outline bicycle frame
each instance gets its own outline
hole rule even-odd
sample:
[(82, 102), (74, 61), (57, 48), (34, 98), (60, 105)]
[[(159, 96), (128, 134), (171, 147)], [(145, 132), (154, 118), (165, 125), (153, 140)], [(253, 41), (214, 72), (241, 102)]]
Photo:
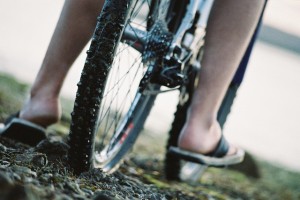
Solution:
[[(179, 27), (177, 32), (172, 43), (173, 44), (180, 45), (183, 38), (186, 32), (192, 27), (193, 23), (195, 23), (197, 27), (197, 29), (205, 29), (210, 11), (211, 8), (214, 1), (215, 0), (190, 0), (190, 2), (187, 7), (187, 10), (182, 20), (181, 26)], [(131, 26), (127, 26), (125, 29), (124, 38), (122, 39), (127, 39), (134, 42), (138, 41), (143, 45), (145, 46), (146, 42), (147, 31)], [(197, 22), (194, 22), (195, 17), (197, 13), (201, 14)], [(134, 46), (137, 50), (141, 51), (141, 47)], [(168, 4), (169, 1), (164, 1), (164, 4)], [(175, 48), (171, 47), (171, 50)]]
[[(195, 36), (198, 37), (199, 32), (205, 31), (205, 29), (210, 11), (211, 8), (213, 3), (213, 0), (191, 0), (187, 8), (187, 11), (178, 30), (176, 34), (176, 39), (171, 43), (173, 44), (180, 45), (183, 38), (188, 30), (192, 27), (193, 23), (195, 23), (196, 29)], [(190, 38), (189, 41), (185, 41), (183, 45), (187, 48), (190, 44), (188, 43), (197, 43), (197, 39), (191, 40)], [(197, 12), (202, 17), (199, 17), (198, 21), (194, 22), (195, 17)], [(172, 51), (172, 46), (171, 49)]]
[[(175, 38), (172, 42), (172, 45), (170, 49), (169, 56), (175, 56), (178, 58), (182, 58), (180, 61), (184, 66), (190, 58), (190, 64), (200, 69), (200, 62), (197, 58), (197, 53), (201, 47), (204, 43), (205, 30), (211, 8), (213, 4), (214, 0), (191, 0), (187, 8), (187, 11), (177, 32)], [(177, 52), (181, 53), (181, 55), (176, 55)], [(197, 20), (196, 16), (200, 16)], [(192, 29), (192, 33), (188, 31)], [(185, 54), (182, 50), (185, 49)], [(178, 48), (181, 49), (180, 51), (178, 51)]]

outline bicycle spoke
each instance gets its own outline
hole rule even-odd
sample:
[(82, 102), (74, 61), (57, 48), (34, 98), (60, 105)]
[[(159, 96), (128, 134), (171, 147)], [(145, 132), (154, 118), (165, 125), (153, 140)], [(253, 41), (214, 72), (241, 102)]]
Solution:
[[(107, 109), (104, 114), (102, 109), (100, 116), (99, 125), (104, 123), (104, 134), (102, 134), (102, 142), (100, 146), (103, 146), (103, 142), (109, 133), (115, 133), (119, 125), (124, 112), (125, 107), (127, 102), (132, 102), (133, 98), (130, 94), (131, 92), (132, 86), (139, 71), (143, 68), (140, 62), (138, 66), (135, 64), (138, 60), (142, 60), (140, 55), (135, 58), (128, 70), (121, 76), (119, 72), (120, 70), (120, 66), (116, 67), (116, 71), (114, 69), (111, 75), (115, 78), (113, 82), (116, 83), (112, 86), (110, 88), (103, 97), (105, 99), (105, 103), (109, 109)], [(117, 96), (121, 89), (120, 86), (124, 84), (125, 80), (128, 80), (128, 86), (129, 90), (125, 93), (123, 98), (119, 100), (118, 96)], [(112, 113), (111, 109), (114, 108), (115, 104), (116, 108), (113, 115), (114, 115), (113, 119), (110, 119), (111, 113)], [(108, 95), (112, 92), (112, 99), (107, 103)], [(133, 78), (129, 77), (134, 72), (129, 72), (136, 68)], [(130, 49), (126, 48), (127, 54), (131, 54)], [(117, 63), (121, 63), (121, 57), (119, 56)], [(142, 69), (141, 77), (142, 77), (144, 73)], [(118, 102), (122, 102), (119, 106)], [(135, 57), (132, 55), (128, 57)], [(124, 52), (124, 49), (120, 50)], [(131, 100), (128, 101), (129, 97)]]

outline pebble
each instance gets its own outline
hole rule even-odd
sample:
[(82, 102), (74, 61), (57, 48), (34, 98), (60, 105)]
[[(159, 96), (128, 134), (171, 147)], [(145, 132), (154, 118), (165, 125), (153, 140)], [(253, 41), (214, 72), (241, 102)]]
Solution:
[(28, 175), (33, 177), (36, 178), (37, 176), (36, 172), (33, 171), (29, 168), (24, 166), (20, 166), (14, 165), (10, 167), (12, 170), (14, 172), (21, 175), (26, 175), (24, 176)]
[(6, 152), (7, 151), (7, 147), (3, 145), (0, 143), (0, 152)]
[(17, 155), (15, 159), (15, 162), (21, 164), (19, 163), (26, 164), (32, 164), (40, 168), (46, 166), (48, 162), (47, 157), (45, 154), (39, 153), (33, 153), (25, 152), (27, 153)]
[(112, 193), (108, 191), (99, 191), (94, 195), (93, 200), (116, 200), (118, 199), (114, 197), (116, 196)]
[(0, 188), (2, 189), (8, 187), (6, 186), (11, 186), (13, 185), (13, 181), (12, 180), (8, 175), (8, 174), (2, 171), (0, 171)]
[(69, 147), (67, 144), (61, 141), (59, 141), (48, 139), (50, 140), (44, 140), (39, 143), (33, 150), (36, 152), (39, 152), (44, 153), (47, 155), (51, 155), (64, 156), (67, 154)]
[(5, 168), (9, 167), (11, 163), (9, 161), (1, 160), (0, 161), (0, 168)]
[(45, 173), (47, 174), (41, 174), (39, 177), (40, 180), (44, 182), (48, 182), (49, 183), (53, 177), (54, 176), (50, 173)]
[(63, 187), (66, 189), (71, 190), (71, 191), (81, 195), (84, 195), (84, 192), (82, 191), (77, 183), (67, 182), (66, 182)]

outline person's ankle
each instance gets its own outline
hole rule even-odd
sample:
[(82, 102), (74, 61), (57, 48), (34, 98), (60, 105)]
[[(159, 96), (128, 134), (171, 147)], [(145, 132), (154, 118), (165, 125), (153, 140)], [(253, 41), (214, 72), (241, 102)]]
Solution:
[(203, 153), (208, 153), (214, 150), (217, 145), (219, 140), (220, 140), (221, 134), (221, 129), (219, 123), (215, 120), (213, 123), (209, 124), (207, 122), (203, 123), (200, 122), (196, 123), (191, 123), (189, 120), (184, 127), (180, 135), (178, 142), (178, 146), (183, 149), (196, 152)]

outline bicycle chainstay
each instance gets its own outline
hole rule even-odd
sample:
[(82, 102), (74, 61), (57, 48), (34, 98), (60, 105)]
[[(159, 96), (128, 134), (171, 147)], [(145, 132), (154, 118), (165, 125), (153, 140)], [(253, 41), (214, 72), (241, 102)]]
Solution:
[(149, 67), (141, 81), (140, 88), (141, 90), (145, 89), (148, 83), (154, 83), (172, 88), (180, 85), (183, 81), (183, 75), (180, 73), (181, 69), (181, 63), (178, 63), (176, 59), (172, 58), (168, 59), (166, 57), (170, 49), (173, 39), (173, 34), (168, 31), (167, 25), (163, 20), (158, 20), (151, 28), (149, 32), (146, 40), (146, 44), (144, 49), (142, 59), (143, 57), (143, 63)]

